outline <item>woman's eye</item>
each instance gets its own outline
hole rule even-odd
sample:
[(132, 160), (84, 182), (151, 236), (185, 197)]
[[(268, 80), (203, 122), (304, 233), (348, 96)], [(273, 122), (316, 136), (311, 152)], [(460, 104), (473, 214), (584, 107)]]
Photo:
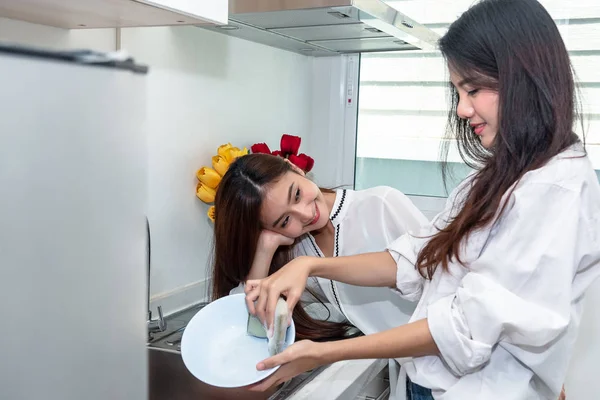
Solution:
[(281, 223), (281, 228), (285, 228), (287, 225), (289, 221), (289, 216), (285, 217), (285, 218), (282, 224)]
[(296, 202), (297, 201), (299, 201), (300, 197), (300, 189), (297, 189), (295, 197)]
[(478, 93), (479, 89), (474, 89), (469, 91), (466, 93), (470, 96), (472, 96)]

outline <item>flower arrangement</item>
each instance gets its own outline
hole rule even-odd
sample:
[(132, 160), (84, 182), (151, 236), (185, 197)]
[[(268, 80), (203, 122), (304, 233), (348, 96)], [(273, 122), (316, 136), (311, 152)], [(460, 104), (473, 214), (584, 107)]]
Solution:
[[(233, 147), (231, 143), (227, 143), (218, 147), (216, 155), (212, 157), (212, 168), (204, 166), (196, 172), (196, 176), (199, 182), (196, 187), (196, 196), (205, 203), (209, 204), (214, 202), (217, 188), (222, 178), (226, 172), (230, 164), (238, 157), (248, 154), (248, 149), (244, 147), (241, 151), (238, 147)], [(207, 214), (214, 223), (215, 209), (214, 205), (209, 208)]]
[[(205, 203), (210, 204), (214, 202), (218, 186), (228, 169), (230, 164), (236, 159), (249, 153), (248, 149), (245, 147), (241, 150), (237, 147), (233, 147), (231, 143), (227, 143), (218, 147), (216, 155), (212, 157), (212, 168), (205, 166), (201, 168), (196, 172), (196, 176), (199, 182), (196, 187), (196, 196)], [(298, 154), (301, 142), (301, 138), (293, 135), (283, 134), (280, 143), (280, 150), (271, 151), (266, 143), (257, 143), (251, 146), (252, 153), (261, 153), (270, 154), (284, 158), (288, 160), (306, 173), (308, 173), (314, 167), (314, 159), (304, 153)], [(215, 205), (209, 207), (207, 214), (210, 220), (214, 223), (215, 219)]]
[(280, 150), (271, 151), (266, 143), (257, 143), (251, 146), (252, 153), (263, 153), (275, 155), (287, 159), (292, 163), (307, 173), (314, 167), (314, 159), (304, 153), (298, 154), (301, 142), (301, 138), (293, 135), (283, 134), (280, 143)]

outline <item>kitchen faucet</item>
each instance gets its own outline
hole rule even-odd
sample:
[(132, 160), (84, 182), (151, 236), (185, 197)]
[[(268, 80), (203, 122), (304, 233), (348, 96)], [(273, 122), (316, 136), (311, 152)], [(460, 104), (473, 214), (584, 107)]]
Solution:
[(150, 284), (151, 262), (151, 243), (150, 228), (148, 219), (146, 216), (147, 240), (147, 321), (148, 339), (149, 341), (153, 339), (152, 333), (161, 332), (165, 331), (167, 328), (167, 323), (163, 316), (161, 305), (157, 307), (158, 315), (158, 319), (154, 320), (152, 318), (152, 312), (150, 308)]

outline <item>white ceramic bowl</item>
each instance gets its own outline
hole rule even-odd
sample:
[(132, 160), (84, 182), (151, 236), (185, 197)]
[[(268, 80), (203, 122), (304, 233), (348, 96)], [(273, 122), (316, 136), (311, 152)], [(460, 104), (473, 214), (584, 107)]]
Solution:
[[(191, 319), (184, 332), (181, 343), (181, 352), (184, 363), (189, 371), (198, 379), (210, 385), (229, 388), (245, 386), (261, 381), (276, 371), (278, 367), (262, 371), (256, 370), (256, 364), (269, 357), (267, 339), (261, 339), (247, 335), (246, 331), (247, 327), (248, 312), (245, 302), (245, 294), (235, 294), (222, 298), (210, 303), (202, 309)], [(295, 328), (293, 320), (286, 333), (285, 347), (293, 344), (295, 337)]]

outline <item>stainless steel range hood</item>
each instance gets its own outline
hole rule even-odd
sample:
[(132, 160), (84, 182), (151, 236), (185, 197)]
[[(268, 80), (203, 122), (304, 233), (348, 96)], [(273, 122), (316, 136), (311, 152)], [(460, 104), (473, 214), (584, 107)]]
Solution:
[(429, 50), (435, 48), (439, 35), (380, 0), (229, 0), (229, 24), (224, 26), (204, 25), (199, 27), (306, 55), (327, 56), (345, 53), (424, 49)]

